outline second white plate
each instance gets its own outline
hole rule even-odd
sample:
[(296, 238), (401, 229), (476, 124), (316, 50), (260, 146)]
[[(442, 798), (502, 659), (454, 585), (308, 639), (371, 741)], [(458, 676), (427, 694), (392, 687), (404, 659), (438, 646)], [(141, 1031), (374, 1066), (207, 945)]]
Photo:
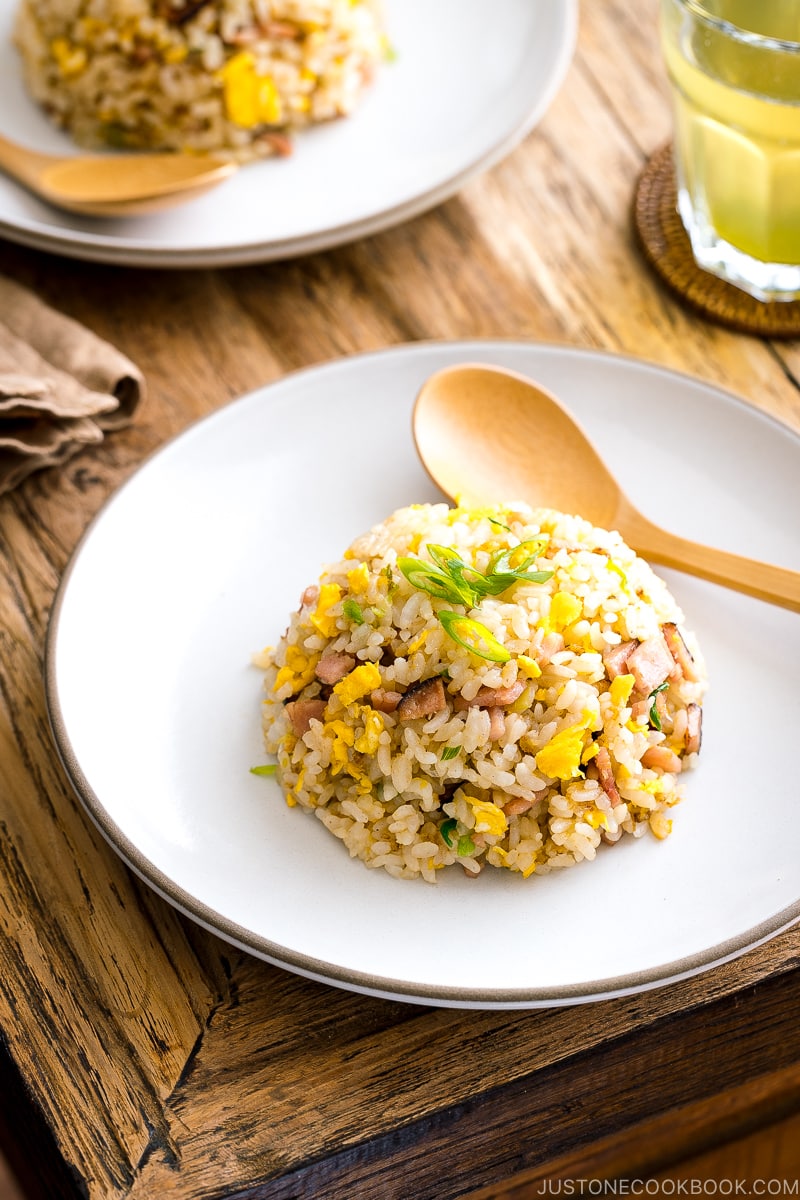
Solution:
[[(0, 176), (0, 235), (19, 242), (79, 258), (136, 266), (219, 266), (277, 259), (323, 249), (376, 232), (416, 215), (451, 196), (473, 176), (502, 158), (540, 120), (563, 79), (574, 51), (578, 0), (495, 0), (489, 19), (483, 7), (456, 0), (389, 0), (386, 6), (389, 35), (397, 58), (380, 69), (375, 84), (353, 116), (298, 135), (294, 156), (250, 165), (216, 190), (175, 210), (123, 221), (82, 218), (50, 209), (7, 178)], [(72, 142), (53, 128), (24, 92), (18, 58), (10, 40), (17, 0), (0, 0), (0, 133), (35, 149), (56, 153), (76, 153)]]

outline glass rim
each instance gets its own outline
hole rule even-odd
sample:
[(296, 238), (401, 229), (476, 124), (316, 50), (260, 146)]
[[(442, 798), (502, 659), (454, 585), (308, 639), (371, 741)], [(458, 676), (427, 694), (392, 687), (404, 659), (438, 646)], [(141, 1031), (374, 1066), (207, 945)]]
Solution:
[(800, 41), (781, 39), (756, 33), (745, 29), (728, 20), (707, 11), (702, 0), (673, 0), (676, 4), (716, 30), (737, 41), (755, 48), (759, 48), (787, 53), (800, 54)]

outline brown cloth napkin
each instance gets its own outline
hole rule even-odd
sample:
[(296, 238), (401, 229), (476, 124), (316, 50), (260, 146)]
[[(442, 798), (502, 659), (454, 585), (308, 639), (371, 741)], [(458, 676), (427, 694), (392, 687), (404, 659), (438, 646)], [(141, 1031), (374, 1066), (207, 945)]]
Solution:
[(62, 463), (86, 445), (103, 441), (104, 433), (127, 426), (145, 393), (145, 382), (139, 369), (113, 346), (67, 316), (49, 307), (24, 287), (0, 275), (0, 495), (12, 489), (33, 471)]

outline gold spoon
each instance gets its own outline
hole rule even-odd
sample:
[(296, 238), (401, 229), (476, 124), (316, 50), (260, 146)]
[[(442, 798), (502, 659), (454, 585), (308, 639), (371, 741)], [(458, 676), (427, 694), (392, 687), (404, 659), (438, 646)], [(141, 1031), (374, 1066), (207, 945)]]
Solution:
[(238, 164), (210, 154), (152, 153), (133, 153), (126, 155), (108, 155), (56, 156), (35, 152), (0, 136), (0, 168), (51, 204), (70, 211), (93, 216), (126, 217), (155, 211), (200, 195), (230, 176), (238, 169)]
[(477, 505), (520, 499), (536, 507), (546, 507), (581, 516), (596, 525), (615, 530), (643, 557), (800, 613), (800, 573), (697, 544), (659, 528), (640, 513), (622, 491), (578, 423), (551, 394), (527, 378), (510, 371), (478, 364), (449, 367), (431, 376), (419, 392), (413, 414), (413, 433), (421, 460), (434, 482), (451, 498)]

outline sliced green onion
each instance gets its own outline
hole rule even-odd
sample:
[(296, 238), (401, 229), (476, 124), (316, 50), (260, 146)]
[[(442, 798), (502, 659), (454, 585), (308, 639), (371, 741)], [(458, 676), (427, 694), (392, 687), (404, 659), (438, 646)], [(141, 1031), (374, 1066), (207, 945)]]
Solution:
[(527, 540), (515, 547), (502, 551), (492, 558), (486, 580), (486, 594), (499, 595), (515, 584), (524, 581), (542, 583), (553, 577), (553, 571), (533, 571), (527, 570), (540, 554), (546, 544), (547, 538)]
[[(452, 580), (454, 585), (463, 597), (463, 604), (470, 606), (476, 606), (485, 593), (483, 586), (485, 581), (484, 576), (476, 569), (466, 563), (453, 552), (450, 552), (450, 557), (443, 560), (441, 567)], [(449, 548), (437, 547), (436, 549), (448, 551)]]
[(512, 655), (491, 633), (484, 625), (473, 619), (449, 610), (443, 610), (438, 613), (438, 618), (448, 635), (455, 641), (477, 655), (494, 662), (508, 662)]
[(500, 552), (492, 560), (490, 566), (490, 573), (502, 574), (507, 573), (517, 575), (525, 571), (542, 553), (547, 543), (547, 538), (529, 539), (513, 547)]
[(474, 853), (476, 848), (474, 843), (469, 835), (465, 835), (459, 838), (457, 849), (458, 856), (465, 857), (472, 856)]
[(542, 571), (532, 572), (526, 571), (524, 572), (515, 572), (493, 573), (487, 577), (487, 593), (493, 595), (499, 595), (515, 584), (525, 581), (542, 583), (552, 578), (554, 571)]
[(352, 622), (357, 625), (363, 624), (365, 620), (361, 606), (353, 599), (349, 597), (343, 601), (342, 607), (343, 614)]
[[(452, 582), (454, 588), (461, 598), (460, 602), (471, 607), (479, 603), (483, 592), (484, 577), (481, 573), (464, 562), (453, 548), (432, 544), (426, 544), (426, 549), (437, 566)], [(469, 573), (474, 579), (465, 579), (465, 573)]]
[(498, 519), (497, 518), (489, 517), (488, 519), (491, 524), (504, 530), (511, 532), (511, 527)]
[(454, 818), (450, 818), (442, 823), (440, 827), (440, 833), (448, 848), (452, 848), (452, 838), (457, 826), (457, 820)]
[(665, 681), (657, 687), (649, 694), (648, 699), (654, 700), (649, 712), (649, 718), (651, 723), (656, 730), (662, 732), (662, 727), (655, 700), (655, 696), (669, 688), (669, 682)]
[(250, 768), (251, 773), (258, 776), (273, 776), (277, 770), (277, 764), (266, 764), (255, 766)]
[(441, 569), (447, 572), (449, 564), (454, 561), (462, 565), (464, 564), (458, 553), (451, 547), (442, 546), (437, 544), (427, 543), (426, 548), (433, 562)]
[(458, 756), (462, 747), (458, 746), (447, 746), (443, 748), (440, 756), (442, 761), (448, 761)]
[(472, 605), (472, 594), (465, 596), (464, 589), (456, 584), (451, 576), (447, 574), (438, 567), (413, 558), (398, 558), (397, 563), (400, 570), (414, 587), (438, 599), (444, 599), (451, 603)]

